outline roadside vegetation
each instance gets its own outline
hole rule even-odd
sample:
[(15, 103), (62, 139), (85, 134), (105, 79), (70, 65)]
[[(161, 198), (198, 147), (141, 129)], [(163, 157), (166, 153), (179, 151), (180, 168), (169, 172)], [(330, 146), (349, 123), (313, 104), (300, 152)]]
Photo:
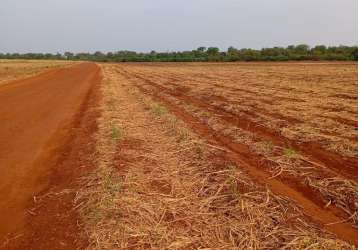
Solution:
[(35, 75), (45, 70), (60, 67), (66, 66), (72, 64), (68, 61), (58, 60), (11, 60), (0, 59), (0, 84), (6, 82), (10, 80), (18, 79), (30, 76)]
[(294, 61), (311, 60), (318, 61), (322, 60), (347, 61), (358, 61), (358, 46), (332, 46), (328, 47), (324, 45), (319, 45), (312, 47), (304, 44), (298, 45), (291, 45), (287, 47), (282, 47), (264, 48), (260, 50), (247, 48), (241, 49), (237, 49), (233, 47), (228, 48), (227, 51), (221, 51), (216, 47), (200, 47), (194, 50), (189, 51), (161, 52), (152, 51), (148, 53), (141, 53), (123, 50), (122, 51), (105, 53), (98, 51), (94, 53), (77, 53), (65, 52), (64, 54), (56, 53), (58, 54), (28, 53), (24, 54), (14, 53), (0, 53), (0, 59), (28, 59), (73, 60), (80, 60), (106, 62), (202, 62), (209, 61), (224, 62), (247, 61)]

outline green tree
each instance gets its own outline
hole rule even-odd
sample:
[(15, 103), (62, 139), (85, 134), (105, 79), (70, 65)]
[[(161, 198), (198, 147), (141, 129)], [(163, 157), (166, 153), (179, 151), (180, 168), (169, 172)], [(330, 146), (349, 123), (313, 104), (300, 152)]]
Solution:
[(301, 44), (296, 46), (295, 47), (294, 51), (298, 54), (304, 55), (308, 53), (309, 49), (309, 46), (305, 44)]
[(352, 50), (351, 55), (351, 59), (355, 61), (358, 61), (358, 47), (356, 47)]
[(238, 61), (239, 59), (239, 50), (232, 46), (228, 48), (227, 53), (227, 58), (228, 56), (227, 60), (232, 61)]
[(196, 50), (200, 52), (205, 52), (206, 51), (206, 47), (200, 47)]
[(314, 54), (325, 54), (325, 53), (327, 49), (328, 48), (324, 45), (318, 45), (316, 46), (312, 49), (312, 50)]
[(219, 51), (220, 52), (219, 48), (215, 47), (209, 47), (206, 52), (208, 56), (208, 60), (211, 61), (219, 61), (220, 59), (220, 55)]
[(0, 58), (9, 59), (50, 59), (69, 60), (107, 61), (120, 62), (128, 61), (133, 62), (166, 61), (183, 61), (187, 62), (204, 61), (274, 61), (297, 60), (358, 60), (358, 47), (340, 46), (333, 46), (327, 47), (324, 45), (318, 45), (310, 49), (308, 45), (300, 44), (299, 46), (291, 45), (286, 48), (279, 47), (265, 48), (260, 50), (250, 49), (243, 49), (239, 50), (230, 46), (226, 52), (222, 52), (216, 47), (200, 47), (192, 51), (162, 52), (157, 52), (153, 51), (148, 53), (140, 53), (124, 50), (112, 53), (113, 52), (103, 53), (99, 51), (92, 53), (80, 53), (74, 54), (71, 52), (65, 52), (64, 54), (36, 53), (4, 53), (0, 54)]
[(219, 48), (215, 47), (209, 47), (207, 50), (207, 54), (210, 56), (215, 56), (219, 55)]
[(74, 56), (75, 55), (71, 52), (65, 52), (64, 55), (65, 56), (67, 60), (71, 60)]
[(238, 49), (234, 48), (236, 47), (230, 46), (227, 51), (228, 55), (232, 55), (230, 56), (235, 55), (237, 55), (239, 53)]

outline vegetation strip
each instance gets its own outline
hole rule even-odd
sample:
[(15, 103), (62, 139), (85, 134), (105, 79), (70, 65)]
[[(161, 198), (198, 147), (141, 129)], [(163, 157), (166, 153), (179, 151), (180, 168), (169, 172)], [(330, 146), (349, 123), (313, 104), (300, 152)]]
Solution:
[(292, 61), (315, 60), (348, 61), (353, 60), (358, 61), (358, 46), (332, 46), (318, 45), (311, 48), (305, 44), (300, 44), (296, 45), (291, 45), (287, 47), (281, 47), (263, 48), (260, 50), (248, 48), (238, 49), (231, 46), (225, 52), (216, 47), (200, 47), (194, 50), (188, 51), (159, 52), (153, 51), (146, 53), (141, 53), (126, 50), (122, 51), (105, 53), (98, 51), (91, 53), (76, 53), (69, 52), (53, 54), (49, 53), (27, 53), (23, 54), (15, 53), (0, 53), (0, 59), (25, 59), (80, 60), (89, 61), (112, 62), (202, 62), (206, 61), (223, 62), (246, 61)]

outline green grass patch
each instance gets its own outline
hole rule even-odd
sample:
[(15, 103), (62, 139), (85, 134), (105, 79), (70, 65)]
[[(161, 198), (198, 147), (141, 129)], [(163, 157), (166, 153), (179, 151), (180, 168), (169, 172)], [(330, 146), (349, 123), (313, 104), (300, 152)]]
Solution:
[(296, 151), (293, 149), (289, 148), (285, 148), (283, 151), (283, 154), (288, 157), (290, 157), (290, 158), (295, 156), (296, 155)]
[(119, 140), (119, 139), (123, 138), (124, 134), (124, 132), (121, 128), (116, 125), (112, 124), (111, 131), (111, 138), (115, 140)]
[(166, 108), (163, 106), (159, 104), (155, 103), (156, 104), (152, 104), (150, 107), (152, 112), (157, 116), (161, 116), (167, 113), (168, 112)]

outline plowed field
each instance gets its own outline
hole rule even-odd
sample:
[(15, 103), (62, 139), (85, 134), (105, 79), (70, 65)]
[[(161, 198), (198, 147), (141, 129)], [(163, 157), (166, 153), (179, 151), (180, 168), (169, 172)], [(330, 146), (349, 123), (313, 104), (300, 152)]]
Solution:
[(236, 164), (238, 168), (247, 173), (258, 185), (266, 186), (276, 194), (290, 198), (301, 207), (303, 211), (310, 219), (341, 238), (357, 244), (358, 172), (358, 64), (322, 63), (249, 63), (246, 64), (124, 64), (114, 67), (114, 71), (140, 91), (165, 107), (210, 144), (223, 149), (226, 153), (225, 157)]

